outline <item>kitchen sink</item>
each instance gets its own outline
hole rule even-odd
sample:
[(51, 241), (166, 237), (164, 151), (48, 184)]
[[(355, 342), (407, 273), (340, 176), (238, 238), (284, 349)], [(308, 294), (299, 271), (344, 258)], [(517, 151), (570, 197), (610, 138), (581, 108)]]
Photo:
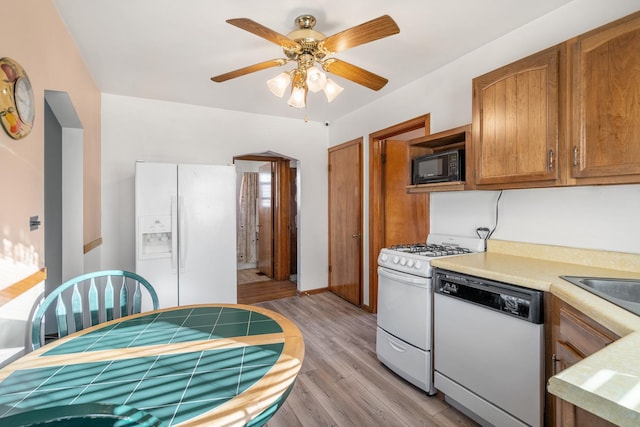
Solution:
[(640, 279), (603, 278), (599, 277), (575, 276), (560, 276), (561, 278), (582, 288), (606, 300), (640, 316)]

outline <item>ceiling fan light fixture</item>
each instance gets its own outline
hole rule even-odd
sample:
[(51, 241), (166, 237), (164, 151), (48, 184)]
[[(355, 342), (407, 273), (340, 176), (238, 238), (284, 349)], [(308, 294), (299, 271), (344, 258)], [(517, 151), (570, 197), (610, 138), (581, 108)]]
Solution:
[(326, 75), (322, 72), (316, 67), (312, 67), (307, 70), (307, 85), (309, 89), (313, 92), (317, 92), (324, 89), (327, 81)]
[(314, 30), (316, 20), (314, 16), (307, 14), (296, 17), (295, 23), (298, 28), (287, 35), (283, 35), (248, 18), (238, 18), (225, 20), (230, 24), (280, 46), (286, 58), (279, 58), (261, 62), (212, 77), (213, 82), (222, 82), (248, 74), (293, 62), (297, 63), (297, 67), (268, 80), (267, 84), (271, 92), (276, 96), (282, 98), (287, 88), (291, 85), (291, 93), (287, 102), (291, 106), (298, 108), (306, 108), (306, 100), (309, 91), (316, 92), (323, 91), (328, 101), (331, 102), (343, 91), (342, 87), (327, 77), (326, 72), (336, 75), (376, 91), (384, 87), (388, 80), (371, 72), (336, 58), (327, 57), (351, 48), (399, 33), (400, 29), (390, 16), (384, 15), (344, 30), (327, 37), (321, 32)]
[(325, 94), (328, 101), (328, 102), (332, 102), (344, 89), (344, 88), (340, 86), (331, 79), (327, 79), (325, 84), (323, 88)]
[(325, 72), (335, 75), (376, 91), (385, 86), (388, 80), (371, 72), (331, 56), (337, 53), (399, 33), (400, 29), (391, 16), (385, 15), (346, 29), (329, 36), (315, 30), (316, 19), (313, 15), (305, 14), (297, 17), (295, 21), (297, 29), (284, 35), (248, 18), (238, 18), (225, 20), (229, 24), (260, 37), (280, 47), (286, 58), (279, 58), (265, 61), (212, 77), (213, 82), (222, 82), (248, 74), (283, 65), (292, 62), (297, 63), (297, 67), (287, 73), (283, 73), (267, 81), (268, 88), (275, 96), (282, 97), (289, 86), (292, 86), (288, 104), (297, 108), (305, 108), (308, 91), (317, 92), (323, 90), (328, 102), (332, 102), (344, 89), (326, 77)]
[(282, 98), (287, 88), (291, 81), (291, 77), (289, 73), (284, 72), (267, 81), (268, 87), (272, 94), (278, 97)]
[(292, 89), (291, 95), (288, 101), (288, 105), (297, 108), (303, 108), (306, 106), (306, 102), (307, 88), (303, 86), (297, 86)]

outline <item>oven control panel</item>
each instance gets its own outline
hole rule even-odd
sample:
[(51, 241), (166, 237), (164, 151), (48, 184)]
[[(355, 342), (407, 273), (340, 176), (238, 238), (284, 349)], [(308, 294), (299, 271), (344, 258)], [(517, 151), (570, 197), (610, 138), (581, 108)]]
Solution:
[(419, 259), (407, 258), (406, 256), (392, 255), (387, 254), (383, 252), (380, 256), (380, 261), (383, 263), (390, 263), (411, 268), (420, 269), (424, 263)]
[(407, 253), (401, 253), (397, 251), (383, 249), (380, 253), (378, 259), (378, 265), (381, 267), (412, 275), (423, 277), (431, 277), (431, 268), (429, 260), (426, 257), (415, 254)]

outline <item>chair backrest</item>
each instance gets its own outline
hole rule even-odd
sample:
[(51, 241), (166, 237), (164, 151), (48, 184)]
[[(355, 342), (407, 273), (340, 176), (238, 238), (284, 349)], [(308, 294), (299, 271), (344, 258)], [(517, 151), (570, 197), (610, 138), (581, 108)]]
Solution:
[(58, 338), (113, 319), (141, 312), (142, 304), (142, 289), (147, 289), (154, 311), (159, 305), (158, 296), (151, 284), (144, 278), (134, 273), (121, 270), (108, 270), (83, 274), (65, 282), (52, 291), (42, 302), (34, 314), (32, 321), (32, 346), (34, 350), (44, 345), (44, 318), (49, 308), (55, 303), (55, 319), (57, 326)]

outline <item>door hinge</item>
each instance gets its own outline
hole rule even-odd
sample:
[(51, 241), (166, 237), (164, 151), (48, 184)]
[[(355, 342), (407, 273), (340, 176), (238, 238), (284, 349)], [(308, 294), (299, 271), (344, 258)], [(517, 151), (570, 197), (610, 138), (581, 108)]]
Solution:
[(384, 154), (381, 154), (381, 161), (382, 163), (386, 163), (386, 153), (382, 153)]
[(330, 264), (328, 267), (328, 272), (331, 273), (332, 271), (332, 267)]
[(331, 164), (328, 164), (328, 172), (331, 172)]

